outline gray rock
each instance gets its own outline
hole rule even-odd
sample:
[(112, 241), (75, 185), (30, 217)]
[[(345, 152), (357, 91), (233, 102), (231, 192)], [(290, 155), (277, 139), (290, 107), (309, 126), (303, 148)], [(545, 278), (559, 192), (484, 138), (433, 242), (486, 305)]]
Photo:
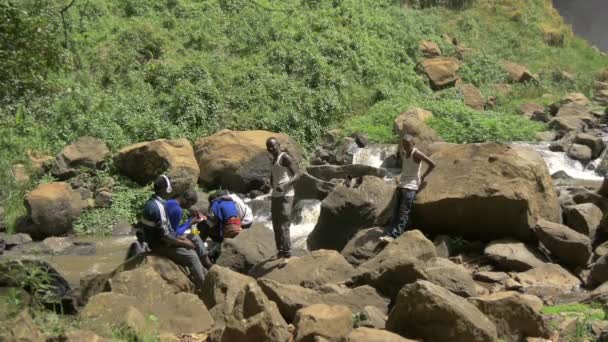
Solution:
[(220, 256), (217, 261), (217, 265), (229, 268), (240, 273), (246, 274), (257, 264), (271, 257), (276, 254), (276, 249), (273, 232), (262, 225), (255, 225), (250, 228), (243, 230), (238, 236), (232, 239), (226, 239), (222, 244)]
[(603, 214), (599, 207), (592, 203), (584, 203), (566, 207), (564, 211), (565, 221), (568, 226), (569, 227), (589, 237), (592, 242), (595, 238), (597, 230), (600, 226)]
[(525, 271), (545, 264), (548, 260), (537, 250), (533, 247), (512, 239), (503, 239), (491, 242), (486, 248), (484, 252), (488, 257), (496, 262), (503, 269), (511, 271)]
[(349, 263), (356, 267), (378, 254), (386, 245), (379, 240), (385, 233), (383, 228), (378, 227), (376, 228), (370, 228), (359, 231), (347, 244), (342, 250), (341, 253)]
[(325, 181), (330, 181), (333, 179), (346, 179), (349, 175), (353, 178), (365, 176), (374, 176), (379, 178), (383, 178), (387, 175), (388, 171), (382, 168), (377, 168), (372, 166), (357, 164), (352, 164), (348, 165), (327, 165), (309, 166), (307, 169), (308, 174), (318, 179)]
[(547, 249), (563, 264), (574, 268), (586, 266), (591, 256), (591, 242), (588, 237), (565, 226), (543, 220), (539, 220), (534, 231), (538, 238)]

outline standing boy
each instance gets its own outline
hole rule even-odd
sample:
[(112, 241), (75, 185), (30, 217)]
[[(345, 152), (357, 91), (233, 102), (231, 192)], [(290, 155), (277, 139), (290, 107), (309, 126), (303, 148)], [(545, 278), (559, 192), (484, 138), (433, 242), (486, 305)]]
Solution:
[[(388, 243), (400, 236), (408, 227), (414, 202), (418, 191), (428, 175), (433, 171), (436, 165), (431, 159), (414, 147), (415, 144), (412, 136), (407, 134), (402, 137), (401, 143), (402, 147), (402, 171), (399, 179), (398, 192), (398, 209), (397, 214), (394, 218), (392, 228), (385, 236), (381, 237), (381, 240)], [(422, 162), (427, 165), (426, 171), (421, 176)]]
[(291, 255), (290, 226), (290, 218), (294, 196), (294, 183), (298, 180), (299, 176), (295, 162), (287, 152), (282, 151), (279, 143), (276, 138), (272, 137), (266, 141), (266, 148), (273, 158), (270, 179), (270, 183), (272, 188), (271, 213), (276, 246), (278, 251), (277, 257), (283, 259), (283, 263), (287, 263)]

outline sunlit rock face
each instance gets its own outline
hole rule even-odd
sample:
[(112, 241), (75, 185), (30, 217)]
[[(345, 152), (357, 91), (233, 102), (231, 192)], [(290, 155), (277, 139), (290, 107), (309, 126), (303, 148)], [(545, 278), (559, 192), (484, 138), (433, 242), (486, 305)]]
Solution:
[(553, 0), (554, 5), (565, 19), (569, 23), (573, 26), (575, 33), (591, 42), (591, 43), (604, 51), (608, 51), (608, 22), (607, 18), (608, 12), (608, 0)]

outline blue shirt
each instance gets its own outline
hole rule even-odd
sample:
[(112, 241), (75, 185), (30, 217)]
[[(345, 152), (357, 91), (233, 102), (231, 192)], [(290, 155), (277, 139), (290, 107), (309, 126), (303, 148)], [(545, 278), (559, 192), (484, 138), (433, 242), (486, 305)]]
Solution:
[(185, 231), (191, 227), (192, 218), (188, 219), (184, 224), (180, 225), (179, 224), (182, 218), (183, 210), (176, 199), (171, 199), (166, 202), (165, 207), (166, 212), (168, 217), (168, 219), (172, 228), (175, 232), (177, 236), (183, 235)]
[(216, 200), (212, 203), (211, 210), (218, 219), (221, 230), (223, 231), (224, 222), (228, 219), (232, 217), (239, 217), (237, 208), (233, 201), (228, 201)]

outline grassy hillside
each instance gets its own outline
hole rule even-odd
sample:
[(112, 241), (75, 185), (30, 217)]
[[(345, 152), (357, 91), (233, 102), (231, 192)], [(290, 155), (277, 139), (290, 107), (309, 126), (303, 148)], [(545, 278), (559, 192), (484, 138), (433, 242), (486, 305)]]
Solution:
[[(24, 162), (27, 149), (53, 153), (83, 134), (103, 138), (114, 150), (132, 142), (169, 137), (186, 137), (193, 140), (221, 129), (265, 129), (289, 133), (309, 148), (328, 127), (367, 133), (374, 142), (393, 142), (392, 119), (408, 106), (421, 106), (437, 114), (432, 124), (446, 140), (460, 142), (532, 139), (534, 132), (544, 128), (515, 115), (517, 106), (524, 101), (549, 101), (542, 94), (557, 96), (570, 91), (590, 92), (593, 76), (608, 64), (608, 60), (571, 34), (545, 0), (155, 0), (0, 0), (0, 31), (9, 38), (0, 43), (0, 129), (0, 166), (4, 187), (0, 190), (1, 206), (23, 210), (20, 204), (23, 188), (16, 186), (7, 171), (14, 162)], [(469, 48), (459, 73), (464, 81), (477, 85), (486, 96), (498, 96), (498, 105), (490, 112), (476, 112), (464, 106), (457, 90), (432, 92), (417, 66), (420, 61), (419, 41), (426, 39), (437, 42), (446, 56), (455, 54), (456, 47), (442, 36), (447, 34)], [(507, 59), (525, 64), (542, 75), (540, 84), (515, 85), (510, 96), (495, 95), (492, 85), (507, 81), (500, 63)], [(550, 47), (542, 37), (549, 33), (566, 34), (563, 47)], [(574, 82), (555, 79), (554, 73), (564, 70), (576, 76)]]

